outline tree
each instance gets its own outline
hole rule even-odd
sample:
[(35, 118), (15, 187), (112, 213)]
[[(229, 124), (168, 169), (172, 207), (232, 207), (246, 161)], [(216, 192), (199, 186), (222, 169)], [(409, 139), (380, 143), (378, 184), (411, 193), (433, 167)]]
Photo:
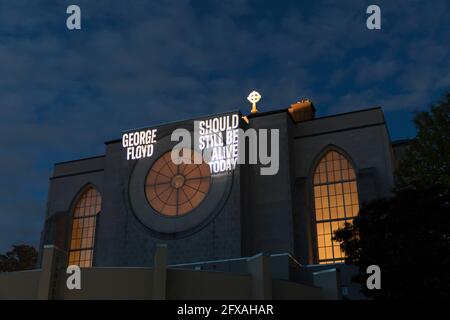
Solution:
[[(377, 200), (366, 205), (362, 208), (352, 224), (346, 224), (345, 228), (336, 231), (335, 239), (342, 242), (342, 247), (347, 256), (346, 263), (353, 264), (359, 267), (360, 275), (354, 279), (361, 283), (364, 293), (370, 297), (381, 298), (408, 299), (436, 297), (450, 299), (450, 209), (449, 194), (444, 192), (445, 188), (437, 186), (424, 189), (406, 189), (399, 191), (392, 198)], [(381, 290), (366, 290), (365, 282), (367, 277), (366, 270), (369, 265), (378, 265), (381, 270)]]
[[(436, 297), (450, 299), (450, 93), (447, 93), (445, 99), (428, 110), (415, 115), (414, 122), (417, 128), (417, 137), (412, 141), (400, 163), (396, 176), (396, 183), (391, 198), (376, 200), (363, 206), (352, 224), (346, 224), (344, 228), (335, 232), (334, 239), (341, 242), (341, 246), (347, 256), (346, 263), (353, 264), (359, 267), (359, 274), (354, 280), (361, 283), (364, 293), (371, 297), (400, 299)], [(378, 265), (381, 269), (381, 290), (367, 290), (365, 283), (367, 277), (366, 270), (369, 265)]]
[(436, 105), (431, 107), (430, 111), (424, 111), (416, 114), (414, 121), (417, 131), (417, 135), (416, 139), (412, 140), (404, 156), (400, 161), (399, 168), (396, 173), (397, 179), (396, 189), (400, 189), (404, 188), (427, 187), (439, 184), (450, 189), (450, 91), (441, 102)]
[(14, 245), (12, 250), (0, 255), (0, 272), (8, 272), (32, 269), (36, 267), (37, 259), (37, 252), (35, 248), (31, 246), (25, 245)]

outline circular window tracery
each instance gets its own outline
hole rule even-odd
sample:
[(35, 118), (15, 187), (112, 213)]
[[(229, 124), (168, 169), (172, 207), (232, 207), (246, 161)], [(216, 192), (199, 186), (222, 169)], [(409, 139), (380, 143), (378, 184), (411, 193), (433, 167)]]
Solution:
[[(191, 164), (182, 163), (178, 165), (174, 164), (171, 159), (171, 151), (164, 154), (153, 164), (147, 175), (145, 186), (145, 192), (147, 200), (153, 209), (159, 213), (168, 216), (180, 216), (186, 214), (199, 206), (206, 196), (210, 188), (211, 178), (209, 165), (204, 162), (195, 165), (194, 160), (195, 151), (190, 150), (187, 152), (191, 157)], [(197, 153), (197, 158), (202, 156)]]

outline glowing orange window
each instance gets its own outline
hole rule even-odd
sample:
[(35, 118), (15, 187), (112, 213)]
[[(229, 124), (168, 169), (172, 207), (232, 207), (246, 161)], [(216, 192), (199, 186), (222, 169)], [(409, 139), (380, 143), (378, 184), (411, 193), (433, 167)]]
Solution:
[(101, 196), (99, 192), (91, 186), (85, 191), (77, 202), (75, 206), (73, 214), (71, 238), (69, 254), (69, 265), (77, 265), (81, 267), (91, 267), (92, 265), (95, 239), (95, 231), (98, 213), (101, 211)]
[(210, 187), (211, 178), (209, 165), (204, 162), (200, 164), (194, 164), (194, 151), (189, 151), (191, 158), (191, 164), (174, 164), (171, 159), (171, 152), (168, 152), (155, 161), (147, 176), (146, 181), (145, 191), (147, 199), (152, 208), (159, 213), (169, 216), (180, 216), (186, 214), (199, 206), (206, 196)]
[(323, 264), (328, 263), (343, 262), (345, 257), (338, 243), (332, 240), (334, 231), (343, 226), (345, 222), (351, 222), (358, 213), (359, 209), (357, 183), (354, 169), (350, 162), (340, 153), (336, 151), (329, 151), (319, 162), (314, 173), (314, 194), (317, 236), (318, 251), (319, 263)]

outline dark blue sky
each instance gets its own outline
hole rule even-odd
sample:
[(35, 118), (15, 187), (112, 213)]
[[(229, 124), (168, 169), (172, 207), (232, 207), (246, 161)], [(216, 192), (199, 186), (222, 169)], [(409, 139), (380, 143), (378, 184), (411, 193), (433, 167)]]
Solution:
[[(257, 89), (263, 96), (258, 108), (263, 111), (284, 108), (304, 97), (314, 100), (319, 116), (376, 106), (383, 107), (393, 140), (414, 136), (414, 127), (411, 122), (414, 111), (423, 109), (440, 99), (450, 87), (450, 1), (436, 1), (267, 1), (247, 0), (207, 1), (73, 0), (69, 1), (1, 0), (0, 5), (0, 131), (1, 151), (0, 253), (15, 243), (37, 244), (43, 223), (49, 177), (55, 162), (100, 154), (104, 151), (103, 141), (119, 137), (122, 130), (157, 123), (236, 109), (247, 112), (249, 105), (245, 99), (250, 90)], [(77, 3), (82, 9), (82, 31), (68, 31), (65, 26), (66, 6)], [(371, 31), (366, 28), (366, 9), (369, 4), (378, 4), (382, 11), (382, 31)]]

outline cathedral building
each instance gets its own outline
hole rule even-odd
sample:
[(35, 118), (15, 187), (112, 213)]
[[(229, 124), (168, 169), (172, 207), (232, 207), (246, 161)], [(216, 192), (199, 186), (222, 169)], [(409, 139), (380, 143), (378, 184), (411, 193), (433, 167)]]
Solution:
[[(43, 271), (50, 258), (60, 257), (59, 265), (77, 265), (88, 272), (107, 273), (112, 269), (129, 270), (153, 270), (152, 294), (140, 296), (131, 288), (128, 297), (243, 298), (361, 298), (358, 287), (350, 280), (356, 268), (344, 264), (344, 254), (332, 237), (334, 231), (354, 218), (364, 202), (389, 196), (393, 183), (396, 158), (404, 144), (391, 142), (383, 111), (379, 107), (320, 117), (315, 117), (315, 107), (311, 101), (303, 100), (283, 109), (265, 112), (255, 110), (246, 116), (236, 111), (124, 131), (119, 139), (105, 142), (105, 153), (99, 156), (56, 163), (50, 180), (47, 208), (40, 246), (39, 266)], [(238, 145), (233, 132), (238, 129), (246, 132), (252, 129), (278, 130), (278, 169), (275, 174), (260, 174), (267, 164), (236, 163)], [(212, 147), (212, 159), (177, 164), (172, 161), (171, 152), (178, 142), (171, 140), (173, 132), (181, 129), (192, 134), (192, 151), (185, 153), (193, 158), (204, 149)], [(224, 297), (198, 288), (182, 294), (172, 281), (189, 281), (203, 273), (211, 275), (212, 282), (223, 283)], [(226, 291), (232, 281), (219, 278), (223, 274), (242, 276), (240, 283), (249, 285), (249, 296), (240, 297), (236, 290)], [(262, 282), (268, 277), (272, 282), (255, 292), (243, 277), (259, 275)], [(156, 271), (162, 264), (166, 281), (162, 289), (156, 289)], [(108, 294), (95, 296), (96, 288), (83, 297), (109, 298)], [(60, 293), (55, 298), (70, 298), (74, 293)], [(182, 275), (174, 272), (190, 272)]]

